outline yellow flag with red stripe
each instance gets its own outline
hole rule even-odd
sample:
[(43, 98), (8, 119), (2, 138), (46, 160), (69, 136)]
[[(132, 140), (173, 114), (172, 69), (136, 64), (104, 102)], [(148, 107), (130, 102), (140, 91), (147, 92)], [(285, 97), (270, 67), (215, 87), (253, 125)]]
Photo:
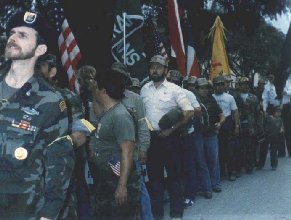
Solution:
[(212, 80), (217, 76), (222, 74), (225, 75), (230, 75), (230, 70), (228, 62), (228, 58), (226, 52), (224, 40), (226, 39), (224, 31), (224, 26), (219, 16), (217, 16), (215, 21), (214, 24), (210, 30), (210, 36), (211, 36), (213, 40), (212, 55), (211, 62), (210, 77), (209, 75), (210, 80)]

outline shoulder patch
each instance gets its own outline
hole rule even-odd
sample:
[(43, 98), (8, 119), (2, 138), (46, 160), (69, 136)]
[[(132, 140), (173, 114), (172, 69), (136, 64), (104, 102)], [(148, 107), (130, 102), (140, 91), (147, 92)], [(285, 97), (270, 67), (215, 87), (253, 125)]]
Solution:
[(67, 107), (65, 101), (61, 101), (59, 104), (59, 106), (62, 113)]

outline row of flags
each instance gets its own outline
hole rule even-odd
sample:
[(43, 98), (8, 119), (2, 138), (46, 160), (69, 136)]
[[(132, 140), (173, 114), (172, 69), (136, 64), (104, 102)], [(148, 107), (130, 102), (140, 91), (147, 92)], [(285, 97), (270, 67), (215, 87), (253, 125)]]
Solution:
[[(128, 66), (130, 72), (135, 74), (134, 77), (138, 77), (141, 80), (147, 76), (148, 72), (146, 54), (144, 51), (144, 46), (142, 27), (148, 23), (145, 14), (142, 14), (140, 0), (116, 0), (116, 12), (112, 42), (112, 55), (115, 61), (122, 62)], [(171, 46), (171, 57), (176, 57), (177, 66), (178, 70), (186, 77), (193, 76), (200, 77), (200, 71), (192, 34), (192, 27), (187, 17), (184, 17), (184, 30), (182, 30), (180, 18), (183, 8), (179, 6), (177, 0), (167, 0), (168, 5), (169, 38)], [(47, 1), (46, 5), (50, 16), (56, 27), (58, 35), (58, 46), (62, 64), (68, 76), (70, 89), (79, 92), (79, 87), (76, 79), (74, 73), (82, 56), (76, 40), (67, 20), (65, 16), (64, 11), (59, 0)], [(220, 74), (230, 74), (230, 70), (226, 53), (224, 41), (225, 37), (223, 24), (218, 15), (209, 33), (213, 39), (213, 43), (210, 74), (210, 80)], [(152, 41), (154, 48), (154, 55), (158, 54), (170, 59), (156, 25), (152, 25)]]
[[(183, 5), (186, 9), (189, 4), (186, 0), (182, 1), (183, 4), (178, 4), (177, 0), (167, 0), (168, 15), (169, 37), (171, 48), (171, 57), (167, 53), (164, 44), (158, 31), (156, 25), (149, 24), (154, 27), (151, 28), (152, 43), (154, 44), (154, 54), (150, 53), (146, 55), (161, 55), (169, 59), (172, 57), (176, 59), (177, 65), (177, 69), (187, 78), (190, 76), (200, 77), (200, 70), (192, 34), (192, 27), (186, 15), (184, 21), (184, 28), (181, 27), (181, 12), (184, 9), (179, 5)], [(230, 70), (224, 42), (225, 36), (224, 31), (224, 27), (221, 20), (218, 15), (215, 21), (210, 34), (213, 40), (213, 44), (210, 74), (210, 79), (212, 79), (216, 76), (222, 73), (226, 75), (230, 75)], [(140, 66), (133, 62), (128, 62), (127, 57), (123, 57), (123, 61), (129, 68), (130, 72), (137, 74), (141, 70)], [(127, 23), (134, 23), (134, 16), (140, 16), (140, 9), (129, 13), (125, 19)], [(139, 0), (117, 0), (117, 2), (127, 2), (127, 5), (134, 4), (139, 6), (136, 8), (141, 8)], [(134, 35), (139, 38), (142, 37), (140, 32), (135, 32), (130, 38), (126, 38), (127, 42), (130, 43), (131, 39), (134, 39)], [(147, 7), (144, 24), (148, 24), (147, 19), (151, 13)], [(117, 32), (113, 32), (113, 45), (116, 45), (115, 40), (115, 35), (120, 35), (123, 33)], [(118, 43), (120, 48), (124, 47), (126, 50), (126, 45), (123, 41)], [(114, 58), (119, 54), (117, 52), (113, 47), (112, 53)], [(130, 32), (132, 27), (126, 26), (127, 32)], [(127, 11), (127, 8), (117, 9), (118, 10)], [(146, 56), (138, 56), (145, 60)], [(146, 75), (138, 74), (140, 76), (145, 77), (147, 74)], [(114, 59), (120, 62), (120, 59)], [(118, 13), (115, 17), (118, 18)], [(130, 44), (134, 47), (136, 45)], [(116, 22), (118, 22), (117, 18)]]

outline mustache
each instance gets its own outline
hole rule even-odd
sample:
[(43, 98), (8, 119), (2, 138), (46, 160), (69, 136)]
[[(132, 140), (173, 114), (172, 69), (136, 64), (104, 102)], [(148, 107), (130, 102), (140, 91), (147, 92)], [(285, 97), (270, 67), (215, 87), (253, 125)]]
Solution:
[(15, 43), (13, 42), (8, 42), (6, 46), (6, 47), (10, 48), (11, 47), (15, 47), (19, 49), (21, 48)]

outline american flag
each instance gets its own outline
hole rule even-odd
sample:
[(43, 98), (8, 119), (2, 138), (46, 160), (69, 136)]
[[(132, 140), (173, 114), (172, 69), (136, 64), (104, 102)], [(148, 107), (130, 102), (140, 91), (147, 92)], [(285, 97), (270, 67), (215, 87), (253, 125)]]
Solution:
[(120, 161), (109, 160), (108, 163), (114, 174), (117, 174), (115, 175), (120, 176)]
[(155, 26), (153, 29), (154, 48), (154, 55), (160, 55), (168, 59), (168, 56), (166, 50), (162, 41), (160, 35), (157, 30)]
[(55, 23), (58, 34), (58, 45), (61, 57), (61, 60), (65, 70), (67, 73), (69, 81), (69, 86), (71, 90), (75, 90), (79, 93), (79, 86), (77, 80), (75, 80), (74, 72), (76, 69), (77, 65), (81, 58), (81, 54), (75, 38), (72, 32), (68, 22), (65, 17), (63, 8), (61, 6), (60, 0), (55, 0), (53, 1), (48, 1), (48, 6), (50, 9), (49, 13), (54, 23)]
[(168, 13), (169, 31), (171, 46), (172, 57), (176, 57), (178, 69), (183, 75), (186, 75), (186, 66), (185, 51), (184, 47), (183, 36), (180, 23), (179, 7), (178, 6), (177, 0), (168, 0)]
[(200, 71), (197, 57), (194, 45), (194, 41), (192, 33), (192, 27), (188, 19), (186, 17), (185, 24), (185, 32), (187, 32), (186, 44), (187, 46), (187, 57), (186, 61), (187, 77), (192, 76), (200, 77)]

